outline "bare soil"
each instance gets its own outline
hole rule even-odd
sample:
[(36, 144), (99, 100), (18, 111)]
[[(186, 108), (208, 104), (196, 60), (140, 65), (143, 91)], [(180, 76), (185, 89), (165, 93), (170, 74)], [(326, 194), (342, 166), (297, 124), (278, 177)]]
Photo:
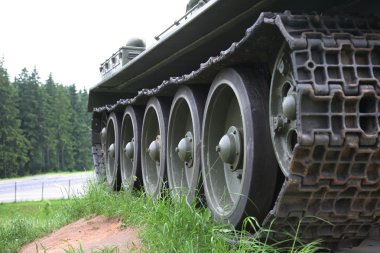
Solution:
[(122, 228), (118, 219), (110, 219), (103, 216), (98, 216), (88, 219), (81, 219), (60, 229), (45, 237), (38, 239), (26, 245), (21, 249), (20, 253), (44, 252), (53, 253), (58, 253), (65, 252), (65, 249), (79, 249), (80, 244), (84, 252), (98, 251), (104, 248), (112, 248), (117, 247), (118, 251), (116, 252), (139, 252), (141, 248), (141, 242), (138, 237), (136, 230), (128, 227)]

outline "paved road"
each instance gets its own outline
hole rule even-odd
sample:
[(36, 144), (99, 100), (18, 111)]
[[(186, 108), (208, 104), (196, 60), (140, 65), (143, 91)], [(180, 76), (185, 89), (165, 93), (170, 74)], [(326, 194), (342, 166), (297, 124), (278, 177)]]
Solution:
[[(60, 174), (42, 175), (23, 178), (4, 180), (0, 180), (0, 202), (9, 202), (18, 201), (50, 199), (54, 199), (67, 198), (69, 194), (70, 196), (82, 194), (86, 183), (90, 180), (95, 179), (95, 172), (79, 172), (81, 173)], [(16, 190), (16, 197), (15, 194), (15, 188)]]

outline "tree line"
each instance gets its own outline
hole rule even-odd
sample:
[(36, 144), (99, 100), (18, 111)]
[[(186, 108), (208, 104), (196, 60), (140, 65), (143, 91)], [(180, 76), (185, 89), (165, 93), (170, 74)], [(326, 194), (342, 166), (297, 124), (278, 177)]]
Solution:
[(77, 90), (75, 85), (66, 86), (54, 82), (51, 73), (45, 82), (41, 82), (37, 70), (33, 69), (30, 73), (25, 67), (12, 83), (9, 79), (7, 70), (4, 66), (4, 61), (0, 59), (0, 178), (20, 176), (57, 171), (87, 170), (92, 168), (91, 157), (90, 124), (91, 116), (87, 111), (88, 94), (86, 90)]

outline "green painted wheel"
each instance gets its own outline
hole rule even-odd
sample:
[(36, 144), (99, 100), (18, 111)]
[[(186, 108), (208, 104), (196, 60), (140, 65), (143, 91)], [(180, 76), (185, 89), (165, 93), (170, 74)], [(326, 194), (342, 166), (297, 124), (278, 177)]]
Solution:
[(142, 123), (143, 111), (141, 108), (134, 106), (128, 106), (125, 110), (122, 122), (120, 153), (120, 164), (122, 184), (125, 190), (131, 190), (135, 187), (138, 187), (142, 185), (141, 164), (140, 148), (141, 138), (141, 127)]
[(276, 156), (281, 169), (286, 176), (290, 174), (288, 170), (293, 151), (298, 141), (297, 139), (296, 116), (297, 107), (296, 102), (296, 91), (295, 82), (292, 74), (291, 61), (288, 47), (285, 44), (281, 49), (278, 55), (273, 72), (270, 93), (270, 120), (271, 136)]
[(111, 113), (108, 119), (107, 123), (105, 141), (105, 148), (106, 146), (105, 155), (105, 166), (107, 182), (110, 188), (114, 190), (119, 190), (121, 184), (119, 165), (119, 150), (120, 128), (120, 123), (118, 118), (115, 113)]
[(166, 168), (166, 145), (167, 123), (169, 111), (168, 103), (162, 98), (151, 97), (148, 102), (145, 111), (143, 121), (141, 140), (141, 159), (142, 173), (144, 188), (146, 193), (154, 198), (159, 198), (164, 183)]
[(247, 215), (255, 216), (260, 222), (271, 208), (276, 184), (277, 166), (270, 139), (268, 116), (268, 99), (269, 93), (268, 84), (262, 75), (251, 70), (230, 68), (223, 71), (216, 76), (210, 89), (207, 100), (203, 120), (202, 143), (202, 171), (205, 194), (208, 206), (215, 218), (230, 223), (235, 226), (239, 226)]
[(173, 100), (170, 112), (168, 132), (168, 146), (167, 159), (168, 179), (169, 187), (173, 196), (186, 196), (188, 203), (191, 203), (197, 191), (200, 180), (200, 154), (201, 122), (203, 113), (204, 97), (202, 93), (188, 87), (182, 87), (177, 92)]

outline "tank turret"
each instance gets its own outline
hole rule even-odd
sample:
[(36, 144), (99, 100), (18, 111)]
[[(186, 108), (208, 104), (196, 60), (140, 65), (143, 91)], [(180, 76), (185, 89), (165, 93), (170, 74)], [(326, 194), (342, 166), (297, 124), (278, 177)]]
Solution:
[(104, 62), (101, 65), (99, 71), (100, 69), (101, 76), (103, 80), (112, 74), (120, 70), (123, 66), (129, 62), (145, 50), (146, 46), (144, 40), (137, 38), (132, 38), (127, 41), (126, 45), (120, 48), (120, 49)]

